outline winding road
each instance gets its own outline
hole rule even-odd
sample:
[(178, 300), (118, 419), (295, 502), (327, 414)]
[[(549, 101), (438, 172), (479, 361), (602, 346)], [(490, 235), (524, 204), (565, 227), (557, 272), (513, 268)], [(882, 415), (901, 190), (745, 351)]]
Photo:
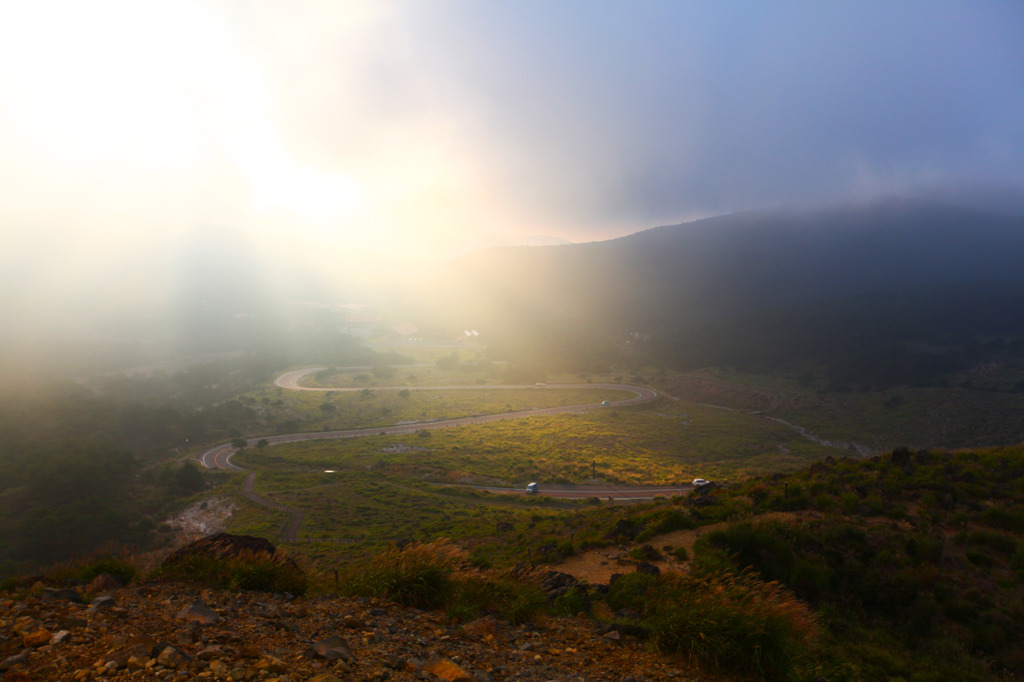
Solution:
[[(247, 445), (254, 445), (263, 439), (270, 445), (303, 441), (354, 438), (371, 435), (388, 435), (409, 434), (425, 429), (438, 429), (510, 419), (632, 405), (651, 401), (658, 397), (658, 392), (647, 387), (610, 383), (588, 383), (581, 384), (479, 385), (374, 387), (374, 390), (436, 391), (441, 390), (509, 390), (604, 389), (630, 392), (635, 396), (624, 400), (514, 411), (489, 415), (420, 422), (391, 426), (289, 434), (247, 439)], [(651, 499), (655, 497), (688, 494), (693, 486), (622, 486), (606, 485), (543, 485), (539, 492), (546, 495), (566, 498), (607, 497), (611, 499)], [(243, 495), (257, 505), (289, 513), (289, 518), (281, 532), (281, 541), (294, 542), (305, 514), (301, 511), (285, 507), (253, 493), (254, 474), (250, 473), (243, 487)], [(245, 470), (230, 461), (237, 450), (230, 442), (204, 450), (197, 458), (205, 468), (240, 472)], [(326, 388), (301, 386), (301, 379), (307, 375), (319, 371), (325, 367), (312, 367), (287, 372), (277, 377), (273, 384), (288, 390), (335, 392), (360, 392), (363, 388)], [(493, 492), (525, 492), (518, 488), (478, 487)], [(338, 368), (345, 371), (363, 368)]]
[[(307, 432), (265, 437), (268, 445), (311, 440), (324, 440), (354, 438), (372, 435), (388, 435), (409, 434), (426, 429), (438, 429), (534, 416), (576, 412), (588, 409), (625, 406), (651, 401), (659, 395), (656, 391), (647, 387), (608, 383), (590, 383), (586, 384), (492, 385), (467, 385), (416, 387), (375, 387), (374, 390), (399, 390), (422, 391), (453, 390), (502, 390), (603, 389), (627, 391), (633, 393), (635, 397), (624, 400), (523, 410), (479, 416), (419, 422), (390, 426), (314, 432)], [(288, 372), (279, 376), (274, 383), (279, 387), (291, 390), (331, 392), (361, 392), (364, 388), (325, 388), (300, 386), (300, 379), (325, 367), (313, 367)], [(236, 450), (229, 442), (209, 449), (199, 455), (200, 462), (207, 468), (242, 471), (229, 460)], [(252, 438), (247, 440), (247, 445), (254, 445), (265, 438)], [(343, 371), (361, 368), (338, 368)]]

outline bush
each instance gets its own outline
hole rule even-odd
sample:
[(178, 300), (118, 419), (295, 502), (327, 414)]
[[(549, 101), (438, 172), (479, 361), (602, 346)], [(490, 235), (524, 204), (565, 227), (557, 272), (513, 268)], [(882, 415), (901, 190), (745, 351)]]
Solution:
[(457, 620), (468, 620), (484, 613), (495, 614), (515, 625), (526, 621), (546, 608), (547, 602), (543, 590), (528, 576), (519, 576), (509, 570), (497, 572), (462, 572), (453, 577), (453, 589), (446, 610), (449, 616)]
[(592, 602), (590, 597), (585, 588), (574, 586), (556, 598), (551, 605), (551, 610), (554, 615), (569, 616), (575, 616), (582, 613), (589, 614), (592, 610)]
[(124, 560), (109, 557), (98, 560), (82, 569), (80, 576), (81, 580), (87, 583), (91, 581), (101, 574), (108, 574), (112, 575), (126, 585), (135, 581), (138, 577), (138, 572), (135, 566)]
[(621, 576), (612, 582), (605, 598), (606, 602), (610, 608), (617, 611), (627, 608), (639, 608), (647, 592), (657, 581), (656, 576), (637, 572)]
[(154, 578), (192, 582), (220, 589), (235, 590), (247, 590), (278, 593), (304, 594), (308, 587), (308, 580), (304, 571), (291, 560), (283, 561), (269, 554), (252, 552), (236, 556), (214, 556), (203, 554), (190, 554), (171, 564), (162, 565), (154, 574)]
[(339, 579), (342, 594), (387, 598), (404, 605), (425, 609), (439, 608), (449, 602), (454, 588), (452, 576), (456, 569), (466, 564), (468, 557), (464, 551), (443, 538), (429, 543), (414, 543), (401, 548), (393, 546), (370, 559), (348, 565)]
[(982, 522), (992, 527), (1019, 534), (1024, 533), (1024, 510), (1019, 507), (1005, 508), (1003, 507), (993, 506), (986, 509), (982, 515)]
[(401, 548), (392, 546), (383, 552), (366, 560), (349, 564), (339, 576), (340, 591), (351, 596), (368, 596), (389, 599), (401, 604), (423, 609), (445, 609), (449, 617), (458, 621), (470, 620), (486, 613), (495, 614), (512, 623), (520, 623), (547, 607), (545, 594), (531, 574), (520, 575), (510, 570), (484, 571), (474, 567), (465, 551), (444, 538), (428, 543), (414, 543)]
[(688, 654), (710, 668), (758, 677), (765, 680), (783, 680), (792, 678), (798, 663), (816, 637), (817, 624), (809, 608), (776, 583), (767, 583), (749, 574), (737, 575), (720, 574), (702, 577), (666, 576), (660, 580), (656, 590), (651, 590), (645, 603), (643, 623), (651, 633), (653, 643), (662, 651)]

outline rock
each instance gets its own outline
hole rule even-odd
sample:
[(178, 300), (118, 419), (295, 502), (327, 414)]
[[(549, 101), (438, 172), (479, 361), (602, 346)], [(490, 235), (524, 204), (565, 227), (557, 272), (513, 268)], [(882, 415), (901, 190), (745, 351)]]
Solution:
[(218, 645), (213, 645), (205, 647), (196, 654), (195, 658), (204, 661), (219, 658), (224, 655), (223, 649)]
[(175, 618), (187, 622), (193, 622), (205, 625), (211, 625), (220, 621), (220, 616), (201, 601), (195, 601), (180, 610), (176, 613)]
[(40, 628), (36, 630), (22, 635), (22, 641), (24, 647), (33, 648), (49, 644), (52, 634), (47, 630), (43, 628)]
[(80, 594), (76, 591), (71, 589), (44, 588), (41, 597), (45, 601), (52, 602), (67, 601), (77, 603), (81, 603), (82, 599)]
[(645, 561), (639, 561), (636, 567), (636, 572), (637, 572), (649, 575), (657, 575), (661, 572), (659, 568), (653, 564)]
[(112, 607), (116, 605), (116, 601), (111, 595), (105, 595), (94, 598), (90, 603), (88, 611), (95, 611)]
[(611, 630), (603, 635), (602, 639), (611, 643), (622, 645), (622, 637), (621, 633), (616, 630)]
[(258, 537), (219, 533), (202, 538), (179, 549), (166, 558), (161, 565), (165, 567), (172, 566), (192, 557), (216, 558), (220, 559), (229, 558), (233, 559), (259, 557), (298, 569), (295, 561), (282, 552), (269, 541)]
[(62, 629), (54, 633), (51, 638), (49, 643), (52, 645), (56, 645), (60, 644), (69, 640), (72, 634), (67, 630)]
[(191, 659), (186, 653), (173, 646), (167, 646), (157, 655), (156, 659), (159, 664), (171, 668), (178, 668), (187, 665)]
[(514, 528), (513, 523), (501, 521), (497, 523), (496, 530), (500, 533), (509, 532), (515, 529)]
[(447, 659), (436, 658), (432, 658), (423, 665), (423, 671), (431, 674), (438, 678), (447, 682), (473, 682), (473, 676), (465, 670), (453, 662)]
[(353, 661), (355, 657), (352, 653), (346, 640), (340, 636), (334, 635), (315, 643), (313, 648), (316, 654), (322, 657), (330, 659), (341, 659), (347, 662)]
[(363, 620), (351, 615), (345, 615), (342, 620), (344, 627), (352, 629), (365, 629), (366, 625)]
[(15, 621), (11, 627), (11, 631), (16, 634), (22, 636), (38, 630), (42, 627), (42, 623), (34, 617), (28, 616), (23, 616)]
[(119, 578), (109, 573), (102, 573), (98, 575), (86, 586), (85, 591), (91, 593), (106, 592), (123, 588), (125, 584)]
[(214, 660), (210, 662), (209, 670), (215, 677), (220, 678), (225, 677), (229, 674), (230, 670), (227, 665), (220, 660)]
[(68, 630), (75, 629), (84, 628), (88, 626), (87, 620), (73, 616), (66, 616), (59, 620), (59, 628)]
[[(6, 671), (18, 666), (25, 665), (28, 663), (28, 656), (26, 652), (22, 652), (20, 653), (9, 657), (1, 661), (0, 662), (0, 671)], [(5, 676), (6, 679), (9, 676)]]
[(288, 671), (288, 667), (281, 659), (268, 655), (254, 666), (258, 670), (265, 670), (270, 673), (277, 674), (281, 674)]
[(498, 639), (500, 632), (499, 625), (496, 619), (492, 616), (486, 616), (475, 620), (462, 626), (462, 631), (474, 639), (485, 641)]
[(538, 578), (540, 586), (544, 590), (549, 602), (551, 602), (575, 588), (577, 591), (589, 601), (587, 585), (570, 574), (554, 571), (548, 571)]

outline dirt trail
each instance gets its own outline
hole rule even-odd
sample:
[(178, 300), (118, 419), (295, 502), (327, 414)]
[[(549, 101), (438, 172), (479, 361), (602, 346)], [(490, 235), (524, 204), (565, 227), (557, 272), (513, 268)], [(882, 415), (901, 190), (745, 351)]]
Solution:
[[(608, 584), (613, 573), (625, 574), (634, 572), (636, 561), (629, 556), (631, 551), (644, 545), (650, 545), (663, 554), (664, 559), (649, 561), (663, 572), (683, 573), (688, 570), (689, 561), (680, 562), (663, 550), (667, 546), (673, 548), (686, 547), (688, 557), (692, 557), (694, 544), (702, 536), (731, 525), (734, 521), (727, 521), (689, 530), (681, 530), (654, 537), (647, 541), (590, 550), (575, 555), (558, 564), (551, 565), (551, 569), (567, 573), (592, 584)], [(751, 519), (759, 522), (772, 520), (793, 523), (801, 523), (822, 517), (818, 512), (801, 511), (797, 512), (772, 512)]]

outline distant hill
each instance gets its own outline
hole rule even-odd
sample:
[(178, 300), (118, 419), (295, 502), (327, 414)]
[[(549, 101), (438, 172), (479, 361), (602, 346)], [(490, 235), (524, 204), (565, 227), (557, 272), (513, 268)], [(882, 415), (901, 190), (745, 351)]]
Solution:
[(776, 364), (803, 358), (821, 359), (827, 346), (846, 356), (848, 342), (901, 347), (954, 336), (958, 345), (968, 343), (964, 336), (1016, 336), (1024, 333), (1024, 218), (916, 200), (890, 200), (872, 204), (813, 210), (752, 211), (657, 228), (610, 241), (558, 246), (502, 248), (478, 252), (454, 261), (449, 271), (454, 284), (431, 290), (416, 304), (424, 316), (444, 319), (453, 329), (474, 328), (487, 335), (487, 341), (514, 354), (556, 352), (580, 360), (605, 358), (622, 351), (628, 339), (633, 353), (643, 345), (649, 358), (684, 365), (721, 364)]

